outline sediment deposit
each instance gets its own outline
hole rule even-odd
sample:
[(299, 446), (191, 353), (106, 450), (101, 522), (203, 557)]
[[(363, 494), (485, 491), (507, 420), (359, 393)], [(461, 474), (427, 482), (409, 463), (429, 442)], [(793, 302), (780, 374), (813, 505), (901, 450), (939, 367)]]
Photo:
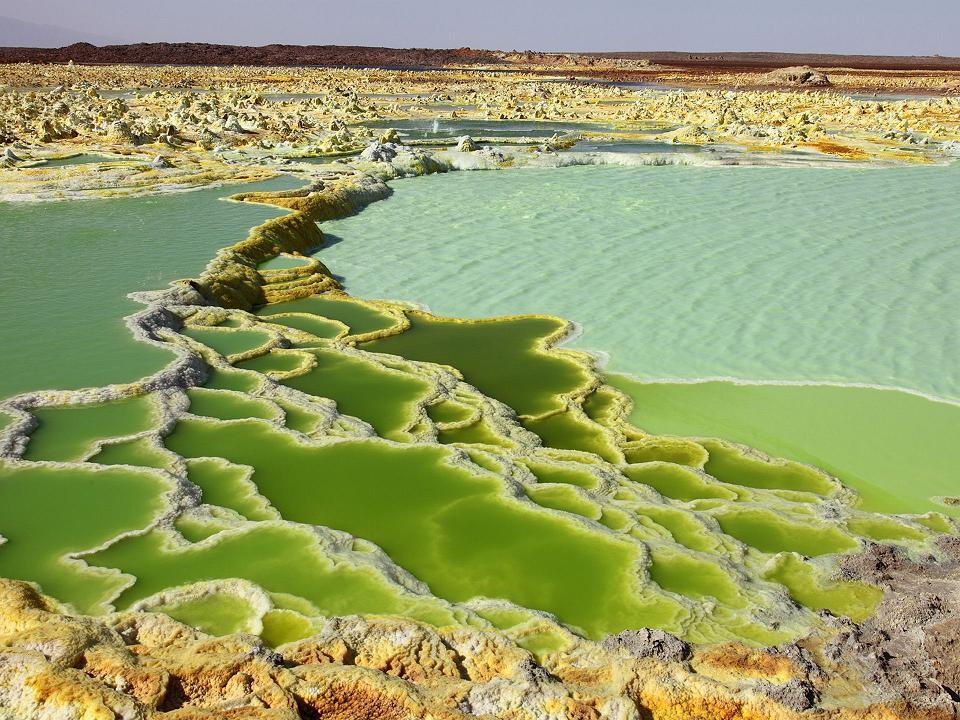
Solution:
[[(357, 155), (377, 139), (392, 121), (441, 121), (453, 127), (472, 120), (489, 123), (489, 136), (472, 138), (465, 146), (456, 135), (425, 136), (414, 145), (465, 149), (484, 164), (567, 163), (591, 161), (576, 149), (581, 140), (643, 141), (751, 150), (737, 162), (780, 162), (782, 153), (798, 153), (811, 161), (839, 158), (867, 162), (941, 162), (955, 155), (960, 140), (956, 100), (949, 97), (912, 100), (865, 100), (826, 91), (734, 92), (711, 90), (661, 92), (527, 75), (463, 71), (370, 71), (287, 68), (115, 67), (4, 65), (0, 67), (0, 139), (8, 147), (0, 163), (0, 180), (5, 200), (127, 195), (267, 177), (293, 161), (326, 162)], [(500, 134), (501, 121), (541, 124), (526, 137)]]

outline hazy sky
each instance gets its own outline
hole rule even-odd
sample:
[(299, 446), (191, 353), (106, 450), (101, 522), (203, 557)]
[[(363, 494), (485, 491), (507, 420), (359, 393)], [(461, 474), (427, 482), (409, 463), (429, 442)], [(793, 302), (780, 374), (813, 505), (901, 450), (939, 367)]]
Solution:
[(895, 54), (960, 55), (960, 0), (693, 0), (279, 0), (48, 0), (0, 0), (0, 16), (63, 27), (75, 32), (138, 41), (195, 41), (257, 45), (270, 43), (382, 45), (396, 47), (460, 47), (549, 50), (766, 50)]

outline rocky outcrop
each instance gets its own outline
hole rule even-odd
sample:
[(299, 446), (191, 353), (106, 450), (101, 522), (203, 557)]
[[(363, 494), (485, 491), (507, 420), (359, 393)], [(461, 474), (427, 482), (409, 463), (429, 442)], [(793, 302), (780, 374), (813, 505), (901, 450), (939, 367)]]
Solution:
[(316, 222), (350, 215), (371, 202), (388, 196), (390, 191), (384, 183), (372, 177), (349, 173), (343, 176), (334, 176), (327, 180), (320, 180), (304, 189), (283, 193), (243, 193), (233, 196), (234, 201), (265, 202), (290, 209), (291, 213), (268, 221), (252, 229), (247, 239), (219, 251), (197, 280), (188, 282), (208, 301), (223, 307), (249, 309), (254, 305), (305, 296), (340, 288), (340, 284), (320, 261), (309, 263), (292, 284), (288, 283), (282, 289), (275, 285), (267, 290), (264, 276), (257, 270), (259, 264), (282, 253), (297, 253), (321, 247), (324, 238)]
[(837, 635), (823, 648), (826, 656), (853, 664), (881, 690), (895, 690), (915, 706), (928, 708), (932, 714), (960, 710), (960, 602), (960, 545), (954, 536), (943, 536), (938, 542), (954, 559), (948, 563), (925, 562), (907, 557), (903, 550), (891, 545), (872, 545), (864, 552), (848, 558), (841, 570), (842, 578), (862, 580), (884, 587), (887, 591), (875, 614), (861, 625), (843, 625)]
[(661, 630), (640, 629), (624, 631), (616, 635), (611, 635), (603, 641), (603, 646), (609, 650), (623, 650), (630, 656), (638, 659), (653, 657), (661, 660), (678, 662), (688, 658), (690, 654), (690, 648), (687, 643), (672, 635)]
[(471, 152), (477, 150), (478, 148), (472, 137), (468, 135), (465, 135), (457, 138), (456, 150), (462, 152)]
[(397, 156), (397, 148), (394, 142), (377, 142), (372, 143), (361, 152), (359, 159), (370, 162), (390, 162)]
[(779, 68), (768, 73), (763, 77), (772, 85), (781, 86), (826, 87), (832, 84), (825, 73), (807, 66), (797, 66), (793, 67)]

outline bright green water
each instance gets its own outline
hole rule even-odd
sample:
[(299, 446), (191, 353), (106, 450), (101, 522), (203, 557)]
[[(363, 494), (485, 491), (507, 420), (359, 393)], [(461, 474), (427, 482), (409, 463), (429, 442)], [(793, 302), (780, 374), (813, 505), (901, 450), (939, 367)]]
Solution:
[(278, 402), (285, 414), (284, 426), (289, 429), (307, 434), (316, 431), (321, 420), (321, 414), (304, 409), (300, 406), (284, 402)]
[(143, 306), (125, 298), (128, 292), (161, 289), (170, 281), (199, 273), (217, 249), (243, 238), (249, 227), (282, 212), (265, 206), (220, 202), (220, 198), (244, 190), (293, 188), (300, 183), (287, 177), (272, 181), (154, 197), (12, 205), (0, 203), (0, 225), (3, 229), (3, 261), (0, 265), (0, 303), (5, 317), (0, 325), (0, 344), (5, 350), (0, 381), (0, 397), (40, 388), (64, 389), (131, 381), (157, 370), (170, 361), (171, 354), (133, 339), (122, 318)]
[(828, 608), (836, 614), (844, 614), (860, 622), (871, 614), (875, 605), (882, 597), (882, 589), (859, 583), (840, 584), (830, 587), (823, 587), (808, 567), (796, 555), (785, 555), (778, 559), (774, 566), (765, 576), (769, 579), (776, 580), (787, 587), (793, 599), (815, 609)]
[(312, 395), (333, 399), (341, 413), (357, 417), (371, 424), (380, 436), (392, 439), (403, 439), (402, 430), (412, 423), (418, 402), (425, 400), (431, 389), (426, 382), (409, 374), (382, 368), (362, 359), (335, 352), (319, 350), (312, 350), (317, 359), (317, 366), (308, 373), (284, 381), (284, 384)]
[(241, 598), (224, 594), (215, 594), (205, 597), (170, 605), (161, 605), (150, 608), (154, 611), (163, 612), (179, 621), (214, 635), (225, 635), (238, 632), (252, 632), (252, 610), (249, 603)]
[(559, 467), (551, 465), (531, 463), (528, 467), (542, 483), (565, 483), (589, 489), (595, 488), (597, 482), (596, 477), (590, 473), (569, 467)]
[(188, 460), (188, 479), (201, 489), (203, 503), (229, 508), (237, 512), (249, 520), (264, 520), (273, 519), (274, 515), (269, 512), (267, 503), (256, 495), (257, 489), (247, 478), (248, 473), (246, 468), (232, 465), (218, 458), (200, 458)]
[(677, 465), (663, 464), (645, 464), (628, 467), (624, 472), (630, 479), (653, 487), (665, 497), (683, 501), (714, 498), (728, 500), (736, 499), (736, 494), (730, 490), (710, 483), (693, 471)]
[(407, 332), (363, 344), (363, 349), (373, 352), (393, 354), (414, 360), (421, 360), (453, 366), (461, 372), (466, 380), (485, 394), (500, 399), (522, 415), (538, 415), (561, 408), (559, 395), (576, 391), (587, 382), (586, 374), (570, 364), (554, 357), (547, 357), (535, 350), (540, 338), (563, 329), (562, 323), (548, 318), (518, 318), (496, 323), (466, 323), (415, 315)]
[(561, 485), (539, 485), (528, 489), (527, 493), (530, 498), (539, 505), (593, 519), (600, 519), (600, 508), (594, 503), (579, 496), (572, 487)]
[(149, 473), (123, 468), (96, 468), (92, 466), (62, 467), (36, 466), (15, 468), (0, 461), (0, 533), (7, 540), (0, 548), (0, 576), (40, 582), (46, 592), (71, 603), (81, 612), (94, 611), (107, 595), (117, 590), (124, 582), (114, 573), (92, 575), (80, 564), (69, 561), (66, 554), (94, 548), (124, 532), (142, 529), (162, 510), (161, 498), (167, 487), (164, 481)]
[[(366, 305), (348, 300), (320, 297), (311, 297), (264, 306), (257, 314), (267, 319), (274, 314), (300, 312), (316, 314), (332, 320), (340, 321), (350, 329), (350, 333), (356, 335), (382, 330), (392, 327), (395, 323), (394, 319)], [(304, 327), (309, 332), (314, 332), (308, 327)]]
[(77, 461), (92, 450), (96, 441), (138, 433), (152, 428), (157, 421), (157, 414), (151, 398), (147, 396), (139, 396), (128, 399), (99, 404), (67, 406), (52, 406), (35, 410), (33, 414), (39, 421), (38, 427), (31, 435), (24, 458), (30, 460)]
[(465, 426), (445, 429), (438, 432), (438, 442), (445, 444), (451, 444), (458, 443), (463, 444), (503, 446), (502, 438), (495, 432), (485, 420), (480, 420)]
[(730, 605), (742, 607), (745, 603), (739, 591), (728, 575), (717, 564), (670, 551), (657, 550), (653, 551), (653, 563), (651, 567), (651, 576), (660, 586), (671, 591), (694, 597), (715, 597)]
[(722, 482), (753, 488), (794, 491), (824, 495), (830, 495), (833, 485), (820, 474), (811, 469), (796, 463), (771, 464), (762, 460), (744, 456), (717, 442), (704, 441), (700, 444), (709, 452), (709, 458), (703, 467), (706, 472)]
[(636, 403), (630, 420), (637, 426), (656, 433), (720, 437), (756, 447), (771, 454), (806, 462), (829, 471), (861, 494), (864, 509), (886, 512), (924, 512), (931, 510), (953, 513), (957, 510), (931, 501), (931, 497), (957, 495), (960, 488), (960, 406), (933, 402), (913, 394), (856, 387), (776, 385), (737, 385), (729, 382), (685, 383), (639, 383), (615, 374), (608, 380), (631, 396)]
[(524, 421), (524, 426), (539, 436), (547, 446), (564, 449), (578, 450), (593, 453), (610, 462), (619, 462), (619, 457), (599, 426), (583, 423), (568, 413), (559, 413), (541, 419)]
[(170, 455), (154, 445), (151, 437), (142, 437), (132, 440), (127, 440), (103, 444), (98, 452), (90, 458), (91, 462), (109, 465), (129, 465), (162, 469), (169, 469), (172, 459)]
[[(435, 594), (458, 602), (475, 596), (504, 597), (525, 605), (547, 610), (595, 635), (645, 623), (670, 624), (680, 610), (664, 598), (642, 598), (631, 590), (635, 582), (631, 567), (635, 551), (628, 545), (540, 512), (505, 496), (496, 477), (477, 475), (450, 465), (445, 451), (435, 447), (398, 448), (370, 442), (346, 442), (320, 448), (300, 445), (263, 423), (253, 422), (222, 426), (194, 421), (183, 421), (166, 441), (169, 448), (186, 457), (217, 456), (256, 468), (253, 479), (260, 491), (287, 520), (334, 527), (374, 541), (403, 566), (428, 583)], [(135, 574), (161, 572), (129, 550), (120, 557), (107, 553), (97, 560)], [(141, 597), (150, 586), (130, 591)]]
[(260, 377), (254, 373), (220, 369), (209, 371), (207, 380), (203, 386), (212, 389), (220, 389), (233, 390), (243, 392), (252, 392), (260, 382)]
[(285, 373), (307, 367), (310, 357), (303, 352), (279, 350), (269, 352), (251, 359), (237, 362), (236, 367), (248, 370), (253, 370), (259, 373)]
[(305, 331), (321, 338), (334, 338), (344, 332), (346, 326), (341, 322), (304, 314), (293, 314), (286, 316), (269, 316), (270, 322)]
[(236, 329), (225, 330), (214, 327), (204, 327), (191, 326), (183, 328), (181, 334), (191, 338), (211, 348), (222, 355), (226, 356), (243, 353), (257, 348), (265, 344), (270, 338), (267, 334), (256, 330)]
[(428, 406), (427, 411), (431, 419), (436, 423), (448, 423), (466, 421), (472, 416), (473, 412), (471, 408), (458, 404), (454, 402), (445, 400), (435, 404)]
[(717, 518), (723, 531), (744, 543), (764, 552), (773, 553), (794, 551), (809, 556), (814, 556), (856, 550), (856, 542), (836, 529), (805, 524), (786, 522), (782, 519), (763, 509), (736, 509), (718, 514)]
[(221, 578), (246, 577), (272, 592), (289, 592), (307, 600), (323, 611), (333, 613), (368, 612), (372, 613), (399, 612), (404, 606), (395, 591), (372, 571), (337, 564), (317, 547), (312, 533), (307, 528), (250, 525), (247, 529), (217, 535), (200, 544), (174, 545), (170, 539), (158, 531), (124, 540), (88, 558), (90, 564), (121, 568), (137, 577), (137, 582), (120, 596), (118, 606), (125, 607), (165, 588), (194, 581)]
[(272, 419), (279, 417), (279, 413), (275, 407), (268, 403), (233, 393), (205, 388), (192, 388), (187, 391), (190, 402), (190, 412), (197, 415), (226, 420), (250, 418)]

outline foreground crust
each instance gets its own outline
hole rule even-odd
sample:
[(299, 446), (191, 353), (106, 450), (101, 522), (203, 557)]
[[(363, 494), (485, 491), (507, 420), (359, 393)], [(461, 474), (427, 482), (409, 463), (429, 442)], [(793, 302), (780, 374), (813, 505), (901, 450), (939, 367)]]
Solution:
[[(875, 617), (860, 625), (844, 621), (793, 644), (760, 650), (736, 644), (690, 646), (663, 631), (626, 631), (599, 643), (582, 640), (569, 650), (544, 656), (540, 661), (496, 631), (467, 628), (435, 629), (403, 618), (331, 618), (318, 635), (270, 650), (254, 635), (208, 636), (160, 614), (136, 612), (93, 618), (67, 614), (28, 583), (0, 579), (0, 717), (112, 718), (350, 718), (608, 718), (674, 720), (829, 718), (955, 718), (959, 615), (956, 563), (920, 564), (907, 560), (890, 546), (877, 546), (847, 562), (846, 575), (880, 583), (888, 592)], [(956, 543), (945, 542), (943, 549), (956, 555)]]

